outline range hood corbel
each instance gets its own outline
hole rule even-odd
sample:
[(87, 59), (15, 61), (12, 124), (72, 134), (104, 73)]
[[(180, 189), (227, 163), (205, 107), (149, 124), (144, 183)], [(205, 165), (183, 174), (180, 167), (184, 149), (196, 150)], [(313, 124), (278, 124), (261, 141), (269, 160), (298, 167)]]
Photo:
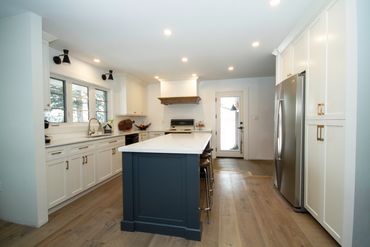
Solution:
[(157, 98), (162, 102), (160, 103), (164, 105), (181, 104), (199, 104), (199, 101), (202, 99), (198, 96), (184, 96), (182, 97), (161, 97)]

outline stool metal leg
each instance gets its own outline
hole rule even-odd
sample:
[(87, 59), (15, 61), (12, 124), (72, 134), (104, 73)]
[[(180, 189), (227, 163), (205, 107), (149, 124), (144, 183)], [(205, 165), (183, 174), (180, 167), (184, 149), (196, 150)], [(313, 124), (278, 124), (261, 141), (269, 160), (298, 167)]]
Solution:
[(210, 206), (210, 194), (209, 177), (209, 173), (207, 168), (204, 168), (205, 175), (206, 191), (206, 205), (207, 205), (205, 209), (203, 210), (207, 212), (207, 222), (209, 225), (209, 212), (211, 207)]

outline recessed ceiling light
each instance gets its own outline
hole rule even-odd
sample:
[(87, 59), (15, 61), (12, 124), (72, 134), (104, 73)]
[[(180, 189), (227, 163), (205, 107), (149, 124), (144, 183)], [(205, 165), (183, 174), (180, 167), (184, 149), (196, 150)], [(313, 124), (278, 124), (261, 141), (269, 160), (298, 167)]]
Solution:
[(234, 67), (233, 66), (229, 66), (228, 69), (229, 71), (233, 71), (234, 69)]
[(163, 30), (163, 34), (168, 37), (172, 35), (172, 31), (169, 29), (167, 28)]
[(270, 0), (270, 4), (271, 6), (275, 6), (279, 5), (280, 1), (281, 0)]
[(188, 62), (188, 58), (186, 57), (184, 57), (180, 60), (185, 63)]
[(260, 46), (260, 45), (259, 41), (256, 41), (251, 44), (253, 48), (254, 47), (255, 48)]
[(158, 80), (159, 78), (159, 76), (154, 76), (154, 78)]
[(193, 77), (197, 77), (197, 74), (193, 73), (195, 74), (192, 74)]
[(100, 63), (101, 62), (100, 59), (96, 58), (95, 58), (92, 60), (96, 63)]

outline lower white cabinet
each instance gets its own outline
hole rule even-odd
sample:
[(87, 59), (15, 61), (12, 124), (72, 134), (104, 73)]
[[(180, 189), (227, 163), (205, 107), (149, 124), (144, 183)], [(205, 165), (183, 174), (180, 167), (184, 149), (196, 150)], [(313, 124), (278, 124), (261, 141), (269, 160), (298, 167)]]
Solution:
[(46, 153), (47, 179), (47, 186), (48, 208), (51, 208), (88, 189), (122, 171), (122, 153), (118, 152), (118, 148), (124, 145), (124, 137), (120, 137), (99, 141), (93, 141), (77, 145), (69, 145), (48, 149)]
[(66, 182), (67, 160), (65, 159), (57, 159), (46, 163), (47, 165), (47, 189), (48, 207), (50, 208), (62, 202), (66, 199), (67, 199)]
[(306, 123), (305, 182), (305, 207), (336, 240), (340, 243), (342, 239), (343, 219), (344, 191), (344, 154), (345, 136), (344, 120), (327, 120), (325, 121), (313, 121)]
[(67, 183), (67, 195), (68, 197), (73, 196), (81, 192), (82, 190), (82, 164), (83, 160), (81, 155), (76, 155), (67, 160), (67, 165), (66, 169), (67, 171), (66, 176), (67, 180), (66, 185)]
[(96, 155), (96, 162), (97, 160), (96, 169), (97, 182), (100, 182), (112, 175), (112, 149), (111, 147), (107, 147), (100, 150), (97, 150)]
[(116, 146), (112, 148), (112, 173), (114, 174), (118, 173), (122, 171), (122, 153), (118, 151), (118, 148), (121, 146)]
[(148, 140), (149, 139), (149, 135), (148, 132), (140, 132), (139, 135), (139, 139), (140, 143), (142, 141)]
[(96, 184), (95, 175), (95, 157), (94, 153), (88, 153), (90, 154), (85, 154), (83, 157), (82, 167), (83, 181), (83, 189), (87, 189), (95, 185)]

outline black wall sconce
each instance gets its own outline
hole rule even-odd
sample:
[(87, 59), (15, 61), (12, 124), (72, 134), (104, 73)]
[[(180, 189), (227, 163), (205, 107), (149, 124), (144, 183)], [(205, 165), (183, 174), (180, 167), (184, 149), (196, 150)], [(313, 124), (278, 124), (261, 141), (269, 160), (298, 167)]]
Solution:
[[(70, 50), (64, 49), (63, 50), (63, 54), (56, 56), (53, 57), (53, 60), (55, 64), (61, 64), (63, 61), (63, 63), (67, 63), (69, 64), (71, 63), (68, 55), (69, 51)], [(63, 56), (63, 59), (59, 58), (62, 56)]]
[[(109, 73), (102, 74), (102, 79), (104, 80), (108, 80), (106, 79), (110, 80), (113, 80), (113, 74), (112, 76), (113, 70), (109, 70)], [(108, 74), (108, 78), (107, 76)]]

